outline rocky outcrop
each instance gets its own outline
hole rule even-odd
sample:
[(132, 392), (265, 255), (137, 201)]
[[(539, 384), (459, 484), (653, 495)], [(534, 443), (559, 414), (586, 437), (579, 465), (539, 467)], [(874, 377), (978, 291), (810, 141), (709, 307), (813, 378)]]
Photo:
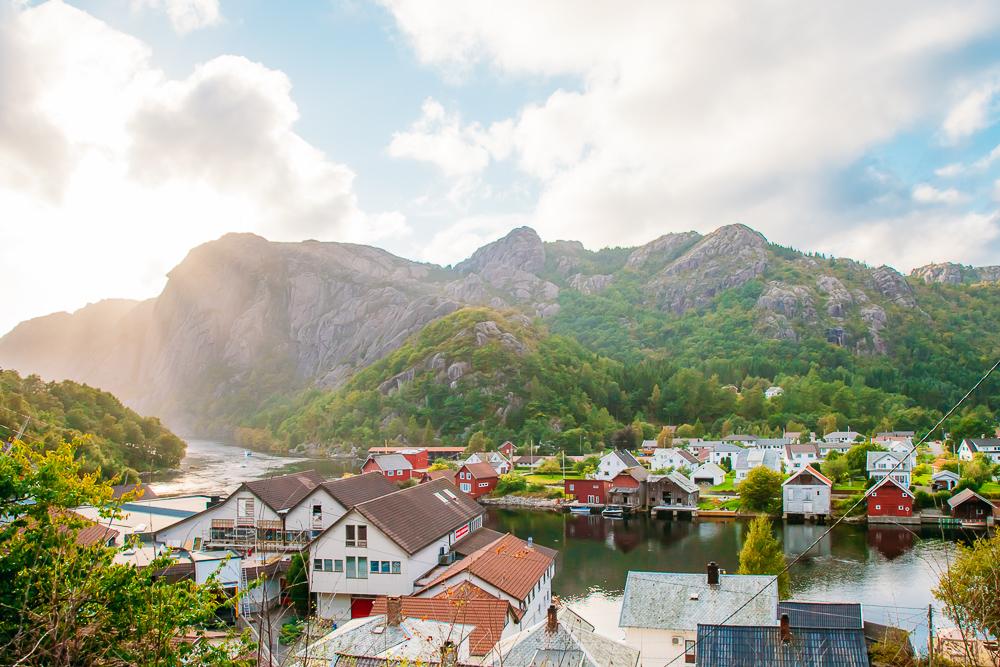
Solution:
[(917, 304), (914, 297), (913, 290), (900, 273), (890, 267), (884, 265), (872, 270), (870, 280), (870, 287), (897, 305), (907, 308), (915, 308)]
[(817, 277), (816, 282), (817, 289), (827, 297), (826, 304), (826, 308), (827, 314), (831, 317), (840, 319), (846, 317), (848, 308), (854, 303), (855, 299), (839, 279), (833, 276), (827, 275)]
[(928, 284), (942, 284), (957, 285), (965, 283), (988, 282), (995, 282), (1000, 281), (1000, 266), (986, 266), (976, 267), (949, 262), (924, 265), (912, 270), (910, 275)]
[(648, 287), (652, 292), (657, 303), (662, 309), (682, 313), (691, 308), (703, 305), (716, 295), (724, 290), (740, 286), (762, 275), (768, 264), (767, 240), (760, 234), (743, 225), (731, 225), (721, 228), (703, 238), (681, 256), (669, 264), (649, 282)]
[(589, 295), (596, 294), (606, 289), (614, 281), (614, 275), (603, 274), (588, 276), (578, 273), (571, 276), (568, 281), (570, 287), (584, 294)]
[(781, 282), (773, 281), (767, 284), (765, 290), (757, 300), (756, 307), (759, 311), (802, 320), (806, 322), (816, 322), (816, 312), (811, 294), (806, 287), (789, 285)]
[(649, 262), (660, 266), (674, 259), (682, 252), (687, 249), (702, 236), (695, 232), (686, 232), (684, 233), (674, 233), (663, 235), (651, 242), (637, 248), (631, 253), (626, 261), (625, 268), (637, 270), (644, 268)]
[(866, 324), (871, 344), (870, 350), (859, 344), (858, 352), (862, 353), (869, 352), (876, 354), (885, 354), (887, 351), (887, 346), (882, 337), (881, 333), (887, 324), (888, 320), (884, 309), (877, 305), (870, 305), (862, 308), (860, 314), (862, 321)]

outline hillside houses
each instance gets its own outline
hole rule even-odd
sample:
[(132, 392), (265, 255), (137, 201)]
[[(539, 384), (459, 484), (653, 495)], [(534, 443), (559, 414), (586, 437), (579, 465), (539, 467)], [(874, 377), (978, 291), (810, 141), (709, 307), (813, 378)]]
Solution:
[(692, 446), (692, 448), (697, 454), (697, 458), (699, 462), (703, 462), (707, 461), (717, 465), (721, 465), (724, 459), (729, 459), (731, 466), (735, 461), (736, 457), (744, 450), (744, 448), (729, 442), (717, 441), (706, 441)]
[(733, 468), (735, 472), (735, 482), (738, 483), (744, 480), (751, 469), (762, 466), (770, 469), (776, 472), (781, 472), (782, 466), (782, 457), (780, 451), (774, 450), (751, 449), (742, 451), (737, 458)]
[(791, 471), (798, 470), (813, 464), (822, 459), (819, 447), (816, 443), (805, 443), (803, 444), (786, 444), (783, 450), (785, 468)]
[(331, 525), (309, 545), (310, 589), (316, 595), (317, 612), (321, 617), (342, 620), (368, 612), (375, 597), (382, 595), (405, 595), (411, 593), (416, 582), (441, 563), (448, 563), (453, 546), (463, 538), (482, 528), (484, 509), (469, 496), (460, 492), (447, 480), (439, 479), (401, 490), (357, 504)]
[(654, 451), (651, 461), (651, 469), (653, 470), (686, 468), (690, 471), (697, 467), (701, 463), (697, 457), (691, 452), (687, 450), (679, 448), (657, 448)]
[(620, 449), (616, 449), (601, 458), (597, 469), (594, 476), (597, 479), (601, 479), (612, 480), (620, 473), (628, 468), (641, 467), (641, 463), (628, 451)]
[(494, 451), (490, 452), (481, 452), (471, 454), (465, 461), (466, 464), (480, 463), (486, 463), (493, 467), (497, 474), (502, 475), (511, 472), (513, 465), (512, 461), (499, 451)]
[(961, 442), (956, 452), (960, 460), (965, 461), (971, 461), (977, 453), (981, 453), (987, 456), (993, 464), (1000, 464), (1000, 439), (996, 438), (986, 438), (982, 439), (966, 439)]
[(823, 440), (828, 443), (833, 442), (851, 444), (864, 439), (863, 434), (852, 431), (834, 431), (823, 436)]
[(913, 463), (911, 458), (897, 453), (886, 451), (868, 451), (866, 458), (866, 471), (869, 478), (878, 481), (891, 474), (892, 478), (902, 487), (909, 488), (911, 484), (911, 478)]

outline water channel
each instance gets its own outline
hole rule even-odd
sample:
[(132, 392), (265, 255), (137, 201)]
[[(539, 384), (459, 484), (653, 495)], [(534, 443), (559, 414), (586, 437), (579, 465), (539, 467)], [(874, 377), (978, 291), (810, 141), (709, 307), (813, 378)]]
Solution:
[[(514, 534), (560, 550), (559, 564), (552, 590), (606, 635), (620, 638), (617, 623), (626, 576), (629, 570), (703, 572), (707, 562), (713, 560), (729, 572), (735, 572), (747, 525), (741, 521), (668, 521), (641, 516), (625, 520), (542, 511), (489, 508), (485, 524), (493, 529)], [(790, 570), (793, 596), (798, 599), (863, 602), (865, 619), (908, 629), (918, 650), (927, 644), (927, 604), (935, 604), (931, 591), (954, 550), (955, 541), (968, 536), (931, 527), (874, 527), (840, 524)], [(241, 448), (204, 440), (189, 440), (189, 450), (177, 474), (151, 485), (158, 494), (204, 493), (225, 494), (242, 481), (313, 468), (330, 478), (348, 471), (357, 471), (358, 461), (296, 459), (255, 453), (247, 457)], [(802, 553), (827, 529), (822, 525), (777, 523), (776, 528), (788, 559)], [(938, 626), (948, 623), (936, 608)]]

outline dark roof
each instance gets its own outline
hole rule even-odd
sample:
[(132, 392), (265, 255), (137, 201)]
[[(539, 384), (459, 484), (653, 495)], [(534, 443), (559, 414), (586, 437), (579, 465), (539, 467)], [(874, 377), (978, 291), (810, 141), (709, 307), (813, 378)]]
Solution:
[(522, 455), (515, 458), (515, 463), (519, 463), (532, 464), (536, 462), (541, 461), (550, 457), (539, 455)]
[(407, 552), (412, 554), (474, 518), (483, 514), (485, 509), (469, 496), (460, 492), (450, 481), (438, 479), (392, 493), (358, 505), (354, 509), (364, 516)]
[(263, 502), (276, 512), (289, 509), (295, 505), (317, 486), (323, 483), (324, 478), (314, 470), (310, 470), (281, 476), (245, 482), (243, 486), (252, 492)]
[(345, 478), (323, 482), (322, 487), (345, 508), (349, 509), (361, 503), (398, 491), (398, 487), (384, 477), (381, 473), (373, 472)]
[(501, 538), (504, 534), (488, 528), (482, 528), (473, 532), (456, 542), (452, 546), (452, 550), (463, 557), (467, 556), (485, 546), (492, 543)]
[(474, 479), (485, 479), (498, 477), (498, 474), (495, 468), (489, 463), (466, 463), (461, 467), (472, 474)]
[(621, 461), (628, 467), (642, 466), (632, 453), (626, 450), (618, 449), (614, 452)]
[(158, 498), (157, 495), (149, 485), (144, 484), (128, 484), (112, 486), (113, 494), (113, 498), (117, 500), (127, 493), (140, 489), (141, 493), (136, 499), (141, 499), (145, 500)]
[(982, 503), (989, 506), (993, 506), (991, 501), (980, 495), (970, 488), (967, 488), (948, 499), (948, 504), (952, 509), (973, 499), (976, 499)]
[(869, 667), (869, 662), (864, 634), (861, 629), (827, 628), (793, 628), (791, 642), (782, 643), (780, 627), (711, 625), (698, 624), (696, 664), (700, 667), (757, 667), (764, 664), (770, 667)]
[(778, 603), (777, 619), (783, 614), (788, 614), (790, 625), (794, 628), (835, 628), (862, 629), (862, 607), (860, 603), (844, 603), (801, 601), (782, 601)]

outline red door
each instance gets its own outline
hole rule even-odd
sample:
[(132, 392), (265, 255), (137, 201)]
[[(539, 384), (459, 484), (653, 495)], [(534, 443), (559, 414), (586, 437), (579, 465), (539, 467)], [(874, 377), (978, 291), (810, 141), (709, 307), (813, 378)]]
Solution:
[(356, 597), (351, 599), (351, 618), (360, 618), (370, 616), (373, 606), (374, 598), (358, 598)]

